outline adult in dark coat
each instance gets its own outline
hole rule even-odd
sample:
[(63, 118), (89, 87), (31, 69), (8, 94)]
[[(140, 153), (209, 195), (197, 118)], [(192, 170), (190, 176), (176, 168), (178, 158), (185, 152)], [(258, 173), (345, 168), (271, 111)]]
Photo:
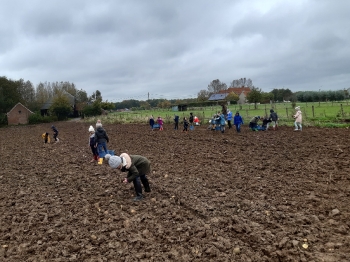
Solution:
[[(95, 140), (95, 148), (96, 146), (99, 154), (99, 157), (103, 157), (103, 156), (108, 153), (107, 144), (109, 142), (109, 138), (106, 132), (103, 128), (101, 123), (97, 122), (99, 123), (96, 123)], [(103, 153), (104, 151), (104, 154)]]

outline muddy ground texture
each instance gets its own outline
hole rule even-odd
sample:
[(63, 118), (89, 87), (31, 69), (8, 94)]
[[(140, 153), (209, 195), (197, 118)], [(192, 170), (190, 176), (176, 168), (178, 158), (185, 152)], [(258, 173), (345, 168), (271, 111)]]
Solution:
[(59, 122), (55, 124), (59, 131), (60, 142), (56, 144), (43, 144), (41, 133), (50, 132), (50, 124), (0, 128), (1, 156), (0, 185), (0, 261), (245, 261), (350, 261), (350, 175), (349, 150), (350, 130), (306, 128), (301, 132), (294, 132), (292, 127), (282, 127), (277, 131), (248, 131), (246, 124), (239, 135), (232, 129), (222, 134), (217, 131), (210, 131), (203, 125), (187, 133), (175, 131), (167, 124), (163, 131), (150, 131), (148, 125), (104, 125), (110, 138), (108, 147), (119, 154), (123, 152), (144, 155), (152, 161), (152, 172), (149, 176), (152, 192), (146, 193), (143, 201), (133, 202), (134, 191), (129, 186), (121, 183), (124, 174), (111, 168), (106, 164), (89, 163), (92, 158), (88, 144), (88, 133), (89, 123), (77, 122)]

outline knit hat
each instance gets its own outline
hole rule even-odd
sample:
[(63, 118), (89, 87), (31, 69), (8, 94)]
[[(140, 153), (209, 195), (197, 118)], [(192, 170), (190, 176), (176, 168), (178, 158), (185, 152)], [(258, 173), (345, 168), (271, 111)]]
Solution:
[(95, 132), (95, 131), (92, 125), (91, 124), (88, 131), (91, 132)]
[(106, 154), (104, 158), (106, 159), (104, 160), (109, 160), (111, 156), (110, 154)]
[(122, 163), (122, 158), (118, 156), (110, 156), (108, 162), (110, 167), (114, 169), (119, 167)]
[(273, 113), (275, 111), (272, 109), (270, 109), (270, 113)]
[(296, 106), (298, 107), (295, 107), (295, 110), (300, 110), (300, 106)]

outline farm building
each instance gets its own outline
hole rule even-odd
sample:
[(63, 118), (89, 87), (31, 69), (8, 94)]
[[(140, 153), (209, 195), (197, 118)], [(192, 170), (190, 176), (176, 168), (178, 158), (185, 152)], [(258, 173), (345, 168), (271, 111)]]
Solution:
[(244, 104), (247, 100), (247, 96), (251, 91), (252, 90), (248, 87), (242, 87), (236, 88), (232, 87), (225, 90), (219, 91), (219, 94), (226, 94), (226, 97), (229, 93), (233, 92), (238, 95), (239, 99), (237, 102), (237, 104)]
[(30, 114), (33, 114), (33, 112), (31, 111), (26, 107), (20, 103), (17, 103), (7, 114), (8, 121), (8, 125), (29, 124), (28, 123), (28, 119)]
[[(71, 106), (73, 110), (73, 117), (77, 117), (78, 116), (78, 112), (76, 106), (76, 101), (75, 97), (67, 92), (64, 92), (64, 94), (68, 99)], [(41, 115), (43, 116), (48, 115), (48, 113), (49, 109), (53, 103), (54, 97), (50, 99), (42, 106), (41, 111)]]

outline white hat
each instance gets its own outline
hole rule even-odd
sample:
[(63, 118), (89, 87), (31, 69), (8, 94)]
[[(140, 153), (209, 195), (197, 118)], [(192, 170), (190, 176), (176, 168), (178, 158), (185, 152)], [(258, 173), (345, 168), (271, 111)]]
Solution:
[(110, 155), (109, 160), (108, 162), (110, 167), (114, 169), (119, 167), (122, 163), (122, 158), (118, 156), (111, 156)]
[(95, 132), (95, 131), (92, 125), (90, 125), (89, 130), (89, 132)]
[(300, 110), (300, 106), (296, 106), (298, 107), (295, 107), (295, 110)]

